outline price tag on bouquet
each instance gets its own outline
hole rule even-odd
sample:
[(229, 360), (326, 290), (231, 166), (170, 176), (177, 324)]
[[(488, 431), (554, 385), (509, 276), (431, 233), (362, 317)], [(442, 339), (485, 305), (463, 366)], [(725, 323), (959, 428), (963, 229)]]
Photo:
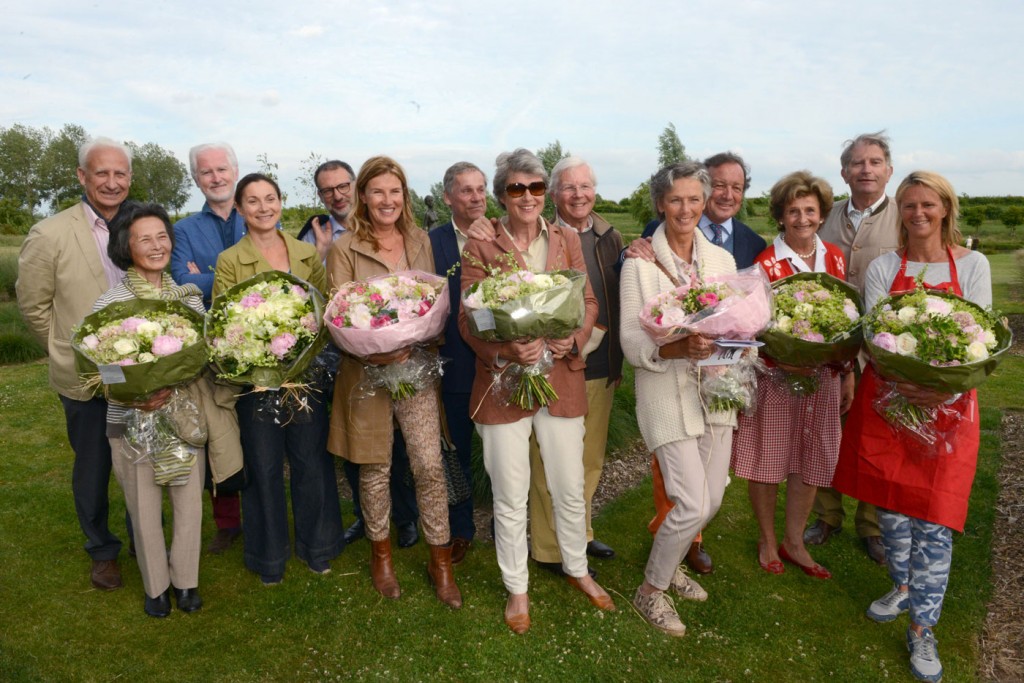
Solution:
[(764, 343), (754, 340), (737, 340), (719, 339), (714, 341), (715, 349), (710, 357), (696, 362), (699, 367), (707, 366), (730, 365), (737, 363), (748, 349), (760, 347)]
[(106, 385), (126, 383), (126, 378), (122, 366), (114, 364), (109, 365), (99, 364), (97, 368), (99, 372), (102, 383)]

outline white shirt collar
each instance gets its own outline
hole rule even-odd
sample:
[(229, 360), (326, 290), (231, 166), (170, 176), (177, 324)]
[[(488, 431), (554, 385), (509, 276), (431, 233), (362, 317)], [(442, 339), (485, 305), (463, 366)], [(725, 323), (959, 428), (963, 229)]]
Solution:
[[(812, 272), (803, 259), (799, 257), (796, 253), (784, 240), (784, 233), (779, 233), (774, 240), (773, 245), (775, 249), (775, 256), (777, 261), (788, 260), (794, 272)], [(815, 234), (815, 255), (813, 272), (825, 272), (826, 268), (825, 263), (825, 256), (826, 252), (823, 241)]]

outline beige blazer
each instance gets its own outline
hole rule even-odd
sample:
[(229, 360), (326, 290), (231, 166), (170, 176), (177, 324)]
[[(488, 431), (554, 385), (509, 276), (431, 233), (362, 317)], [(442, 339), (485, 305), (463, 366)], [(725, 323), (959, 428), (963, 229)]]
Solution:
[(74, 366), (74, 358), (70, 343), (72, 328), (91, 312), (94, 303), (110, 286), (82, 204), (79, 203), (34, 225), (22, 245), (18, 263), (19, 271), (16, 289), (18, 304), (30, 330), (45, 347), (49, 356), (49, 383), (59, 394), (75, 400), (89, 400), (94, 392), (84, 390)]

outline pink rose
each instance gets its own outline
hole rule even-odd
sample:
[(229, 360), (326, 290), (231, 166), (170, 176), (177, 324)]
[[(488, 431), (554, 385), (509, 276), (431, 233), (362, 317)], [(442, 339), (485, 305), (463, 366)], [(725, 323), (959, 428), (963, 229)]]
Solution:
[(297, 340), (295, 336), (289, 333), (284, 333), (273, 338), (270, 343), (270, 350), (280, 361), (292, 348), (296, 344)]
[(99, 339), (94, 333), (83, 338), (82, 342), (85, 347), (91, 350), (93, 350), (97, 348), (99, 344)]
[(887, 332), (883, 332), (874, 336), (872, 343), (876, 346), (890, 352), (896, 353), (896, 343), (894, 335)]
[(257, 292), (251, 292), (241, 299), (240, 304), (242, 308), (247, 309), (259, 306), (265, 302), (265, 300), (261, 294)]
[(168, 356), (181, 350), (183, 345), (181, 339), (167, 335), (162, 335), (154, 338), (152, 345), (152, 353), (157, 356)]
[(138, 317), (131, 317), (124, 319), (121, 323), (121, 329), (126, 332), (133, 333), (137, 330), (138, 326), (146, 321), (145, 319)]

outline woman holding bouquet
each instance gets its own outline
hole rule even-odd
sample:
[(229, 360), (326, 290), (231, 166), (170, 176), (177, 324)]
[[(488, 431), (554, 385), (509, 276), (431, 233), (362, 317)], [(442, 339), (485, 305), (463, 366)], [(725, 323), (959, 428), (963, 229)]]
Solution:
[[(831, 574), (811, 558), (803, 542), (803, 532), (818, 486), (830, 486), (837, 460), (841, 435), (840, 414), (848, 410), (853, 397), (853, 376), (850, 372), (841, 378), (836, 368), (822, 367), (812, 370), (783, 366), (782, 371), (814, 375), (818, 389), (809, 395), (793, 395), (781, 375), (767, 373), (760, 376), (757, 389), (757, 412), (739, 417), (739, 427), (734, 439), (731, 465), (736, 475), (747, 479), (750, 501), (759, 525), (758, 558), (761, 568), (776, 575), (785, 572), (781, 559), (794, 563), (812, 578), (829, 579)], [(845, 260), (840, 249), (817, 238), (817, 232), (834, 203), (832, 189), (825, 180), (802, 170), (783, 177), (771, 188), (770, 209), (781, 234), (755, 259), (773, 281), (801, 272), (823, 272), (845, 280)], [(786, 480), (785, 530), (781, 546), (775, 534), (775, 515), (778, 484)]]
[[(111, 401), (107, 413), (107, 435), (111, 445), (113, 469), (125, 495), (126, 505), (133, 524), (136, 553), (145, 592), (144, 611), (152, 617), (166, 617), (171, 611), (170, 595), (172, 587), (179, 610), (188, 613), (201, 609), (202, 602), (197, 589), (202, 511), (202, 495), (205, 459), (196, 456), (188, 470), (166, 484), (157, 483), (153, 464), (149, 458), (137, 459), (128, 448), (125, 439), (127, 413), (132, 408), (150, 411), (161, 407), (171, 392), (165, 388), (153, 394), (142, 405), (123, 405)], [(109, 255), (112, 262), (126, 272), (122, 282), (104, 294), (93, 306), (96, 311), (114, 302), (138, 299), (156, 299), (181, 301), (201, 315), (205, 313), (201, 291), (193, 284), (177, 285), (166, 271), (174, 243), (173, 230), (166, 211), (158, 205), (126, 202), (110, 227)], [(163, 491), (170, 497), (174, 526), (169, 554), (165, 542), (162, 515)]]
[[(460, 608), (463, 600), (453, 577), (446, 483), (442, 462), (438, 395), (432, 386), (407, 398), (395, 401), (387, 391), (379, 390), (369, 397), (361, 396), (359, 388), (366, 378), (366, 366), (400, 363), (408, 359), (412, 346), (394, 352), (359, 358), (345, 353), (336, 378), (328, 450), (359, 465), (360, 496), (366, 535), (371, 543), (371, 576), (375, 589), (386, 597), (396, 599), (401, 595), (391, 558), (389, 525), (391, 498), (389, 486), (393, 435), (393, 420), (397, 419), (408, 453), (424, 535), (431, 551), (428, 572), (439, 600), (453, 608)], [(357, 178), (354, 204), (346, 231), (334, 243), (328, 254), (327, 265), (332, 287), (385, 274), (409, 270), (435, 272), (429, 236), (416, 226), (411, 210), (410, 195), (404, 171), (393, 159), (381, 155), (365, 161)]]
[[(295, 552), (315, 574), (330, 572), (329, 562), (343, 550), (342, 526), (334, 462), (326, 450), (327, 434), (326, 406), (315, 390), (303, 394), (308, 411), (281, 407), (286, 416), (264, 414), (268, 392), (247, 391), (240, 396), (236, 406), (241, 432), (242, 445), (250, 480), (242, 495), (244, 554), (246, 567), (258, 574), (265, 586), (281, 583), (291, 550), (283, 472), (285, 456), (290, 464), (290, 486), (295, 532)], [(281, 215), (281, 195), (276, 180), (255, 172), (239, 180), (235, 194), (236, 209), (246, 222), (247, 234), (235, 245), (221, 253), (216, 264), (213, 297), (259, 273), (276, 270), (290, 273), (323, 292), (326, 286), (324, 268), (314, 246), (295, 239), (277, 228)]]
[[(841, 492), (877, 506), (893, 589), (870, 605), (866, 616), (878, 622), (894, 621), (902, 612), (911, 612), (907, 638), (912, 673), (920, 680), (939, 681), (943, 672), (932, 630), (940, 615), (951, 563), (952, 531), (963, 531), (977, 460), (979, 440), (979, 415), (975, 389), (958, 396), (904, 382), (895, 387), (910, 403), (927, 409), (946, 404), (961, 412), (950, 454), (926, 455), (923, 448), (911, 446), (878, 414), (872, 405), (885, 382), (869, 364), (860, 383), (844, 432), (833, 486)], [(902, 221), (898, 251), (875, 258), (866, 270), (865, 305), (869, 310), (886, 295), (915, 289), (922, 275), (925, 287), (955, 294), (986, 308), (992, 303), (990, 267), (982, 253), (959, 247), (962, 237), (957, 225), (959, 206), (957, 195), (948, 181), (934, 172), (914, 171), (901, 182), (895, 197)]]
[(683, 636), (686, 630), (666, 592), (670, 589), (685, 599), (705, 600), (708, 595), (678, 566), (698, 533), (711, 519), (721, 504), (728, 471), (732, 434), (736, 421), (734, 410), (706, 413), (702, 407), (699, 388), (691, 364), (711, 356), (714, 341), (695, 333), (663, 346), (657, 346), (640, 325), (640, 313), (646, 302), (660, 293), (682, 285), (696, 284), (705, 276), (736, 273), (733, 256), (708, 241), (696, 228), (711, 190), (711, 179), (700, 163), (688, 162), (663, 167), (651, 179), (651, 196), (657, 211), (665, 217), (651, 238), (656, 260), (628, 259), (622, 268), (620, 292), (622, 321), (621, 340), (626, 359), (636, 368), (637, 415), (640, 430), (649, 449), (654, 452), (663, 478), (666, 495), (673, 505), (657, 530), (645, 572), (645, 580), (635, 593), (634, 606), (653, 626), (673, 636)]
[[(582, 327), (568, 338), (489, 342), (470, 334), (464, 305), (460, 311), (459, 330), (478, 358), (471, 396), (471, 415), (483, 440), (484, 464), (491, 479), (494, 505), (495, 546), (504, 584), (509, 594), (504, 616), (506, 624), (516, 633), (524, 633), (530, 627), (528, 585), (526, 524), (530, 476), (529, 455), (531, 434), (536, 435), (554, 508), (557, 541), (569, 584), (586, 594), (591, 603), (602, 609), (615, 610), (609, 595), (589, 576), (585, 552), (587, 543), (583, 461), (584, 416), (587, 409), (584, 374), (585, 363), (579, 354), (588, 341), (597, 316), (597, 301), (588, 282), (585, 288), (585, 314)], [(462, 291), (489, 275), (485, 267), (536, 272), (570, 269), (587, 272), (577, 232), (548, 223), (541, 217), (549, 178), (540, 160), (525, 148), (499, 155), (493, 183), (495, 196), (507, 212), (492, 243), (471, 238), (462, 254)], [(511, 363), (527, 366), (539, 362), (547, 349), (554, 359), (548, 378), (557, 396), (543, 407), (537, 404), (525, 409), (492, 391), (492, 379)]]

